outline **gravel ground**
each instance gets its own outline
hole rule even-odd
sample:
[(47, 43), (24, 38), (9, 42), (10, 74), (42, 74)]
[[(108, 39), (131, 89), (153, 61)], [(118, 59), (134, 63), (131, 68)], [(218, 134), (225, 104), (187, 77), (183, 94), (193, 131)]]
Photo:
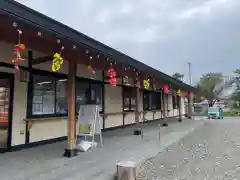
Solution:
[(209, 121), (188, 135), (178, 142), (170, 146), (158, 155), (143, 162), (139, 169), (138, 180), (205, 180), (240, 180), (240, 119), (234, 119), (226, 118), (225, 120)]

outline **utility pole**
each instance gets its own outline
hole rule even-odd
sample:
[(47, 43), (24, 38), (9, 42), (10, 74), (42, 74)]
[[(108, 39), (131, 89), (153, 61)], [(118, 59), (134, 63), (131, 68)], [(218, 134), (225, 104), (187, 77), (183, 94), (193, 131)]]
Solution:
[(189, 76), (189, 84), (192, 85), (192, 79), (191, 68), (191, 64), (192, 66), (191, 62), (188, 62), (188, 66)]
[[(188, 118), (191, 119), (192, 115), (192, 109), (193, 105), (192, 102), (193, 104), (191, 97), (189, 97), (188, 100), (188, 111), (187, 115), (188, 113)], [(191, 62), (188, 62), (189, 77), (189, 84), (192, 85), (192, 78), (191, 75), (192, 77), (191, 70)]]

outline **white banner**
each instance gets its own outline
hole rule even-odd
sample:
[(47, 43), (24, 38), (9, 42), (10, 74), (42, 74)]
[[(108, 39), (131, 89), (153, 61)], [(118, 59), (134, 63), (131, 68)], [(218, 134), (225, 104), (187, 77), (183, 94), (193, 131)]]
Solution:
[(101, 132), (100, 116), (99, 111), (99, 107), (96, 105), (80, 105), (78, 117), (78, 135), (87, 136), (94, 136), (94, 134), (100, 134)]

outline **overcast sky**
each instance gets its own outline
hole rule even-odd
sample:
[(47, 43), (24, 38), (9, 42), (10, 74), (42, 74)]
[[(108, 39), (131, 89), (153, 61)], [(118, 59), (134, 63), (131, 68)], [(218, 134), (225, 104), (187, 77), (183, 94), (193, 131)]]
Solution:
[(188, 81), (188, 69), (187, 62), (192, 62), (192, 68), (193, 80), (196, 81), (201, 74), (211, 71), (221, 71), (228, 74), (235, 68), (240, 68), (240, 0), (67, 0), (16, 0), (24, 4), (89, 36), (98, 40), (135, 58), (168, 74), (172, 74), (175, 72), (183, 73)]

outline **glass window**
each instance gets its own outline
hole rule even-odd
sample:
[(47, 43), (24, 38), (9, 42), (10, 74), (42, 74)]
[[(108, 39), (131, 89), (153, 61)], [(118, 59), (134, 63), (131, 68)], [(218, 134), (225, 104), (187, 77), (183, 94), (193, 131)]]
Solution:
[(123, 108), (124, 106), (124, 111), (130, 110), (130, 98), (128, 97), (124, 97), (124, 103)]
[(175, 95), (173, 95), (172, 98), (173, 109), (177, 109), (178, 108), (177, 103), (177, 99)]
[(66, 79), (61, 79), (56, 81), (56, 113), (59, 114), (66, 114), (68, 113), (68, 109), (67, 92), (67, 84), (68, 80)]
[[(63, 78), (62, 79), (56, 78), (50, 76), (36, 75), (36, 73), (33, 77), (33, 96), (32, 111), (32, 115), (67, 115), (68, 111), (67, 85), (68, 80)], [(103, 92), (102, 84), (93, 83), (86, 81), (76, 80), (76, 112), (78, 113), (79, 108), (81, 104), (85, 104), (90, 102), (90, 101), (94, 103), (99, 105), (101, 112), (103, 108), (102, 106), (103, 102), (102, 97)]]
[(78, 113), (80, 105), (85, 104), (86, 104), (87, 101), (89, 96), (88, 94), (90, 94), (90, 88), (88, 83), (77, 81), (76, 84), (76, 112)]
[(151, 94), (152, 104), (152, 108), (150, 109), (156, 109), (154, 110), (158, 109), (161, 109), (161, 92), (152, 92)]
[(145, 91), (143, 96), (143, 100), (144, 110), (152, 110), (161, 109), (162, 104), (161, 101), (161, 93), (159, 92), (149, 92)]
[(103, 94), (102, 91), (103, 91), (102, 84), (92, 84), (89, 82), (78, 80), (77, 79), (76, 86), (76, 112), (78, 113), (80, 105), (86, 104), (90, 102), (95, 104), (99, 105), (100, 111), (104, 110), (103, 109), (102, 104), (103, 104), (102, 95)]
[(55, 112), (55, 80), (52, 78), (48, 76), (33, 75), (33, 99), (32, 114), (35, 115), (50, 114), (54, 114)]
[(136, 108), (136, 89), (129, 87), (123, 87), (123, 110), (126, 111), (131, 110), (135, 110)]
[(145, 91), (143, 94), (143, 108), (144, 110), (148, 110), (151, 109), (150, 104), (150, 92)]
[(135, 110), (136, 108), (136, 97), (131, 97), (131, 110)]
[(103, 96), (103, 91), (102, 84), (91, 84), (91, 100), (96, 102), (96, 103), (99, 107), (100, 111), (104, 110), (103, 109), (102, 104), (103, 106), (102, 94)]
[(180, 96), (177, 96), (177, 107), (180, 107), (181, 100)]

